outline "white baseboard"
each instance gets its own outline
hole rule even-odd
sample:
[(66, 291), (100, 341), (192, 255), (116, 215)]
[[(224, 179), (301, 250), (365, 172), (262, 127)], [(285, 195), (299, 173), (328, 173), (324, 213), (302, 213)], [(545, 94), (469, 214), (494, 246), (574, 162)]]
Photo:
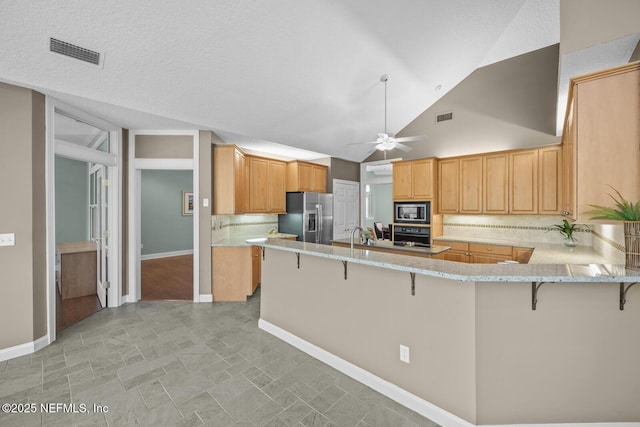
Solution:
[[(265, 320), (260, 319), (258, 324), (259, 328), (271, 334), (354, 379), (366, 385), (393, 400), (444, 427), (476, 427), (476, 425), (464, 420), (433, 404), (345, 360), (338, 357), (319, 347), (300, 338)], [(619, 427), (640, 427), (640, 422), (614, 422), (610, 423), (563, 423), (527, 424), (482, 425), (482, 427)]]
[(275, 336), (328, 365), (375, 390), (406, 407), (445, 427), (473, 427), (474, 425), (415, 395), (327, 351), (294, 335), (267, 321), (260, 319), (258, 324), (259, 328)]
[(212, 294), (200, 294), (199, 297), (199, 302), (204, 303), (208, 303), (213, 302), (213, 298)]
[(130, 293), (126, 295), (122, 296), (121, 300), (123, 304), (124, 303), (133, 303), (137, 302)]
[(153, 254), (141, 255), (140, 259), (143, 260), (155, 259), (173, 257), (193, 254), (194, 251), (192, 249), (190, 250), (185, 250), (168, 252), (160, 253)]
[(4, 349), (0, 349), (0, 362), (7, 360), (12, 359), (26, 355), (31, 354), (43, 348), (49, 344), (48, 338), (46, 335), (34, 341), (14, 346)]

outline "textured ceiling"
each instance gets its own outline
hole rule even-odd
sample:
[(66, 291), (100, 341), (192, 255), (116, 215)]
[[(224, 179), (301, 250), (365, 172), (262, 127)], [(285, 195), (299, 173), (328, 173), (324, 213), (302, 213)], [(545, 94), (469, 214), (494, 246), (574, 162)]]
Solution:
[[(0, 0), (0, 81), (34, 88), (126, 128), (196, 128), (222, 131), (241, 145), (243, 136), (252, 143), (267, 141), (361, 162), (370, 153), (371, 145), (348, 145), (372, 140), (384, 127), (384, 88), (378, 77), (388, 72), (388, 131), (396, 133), (479, 67), (559, 42), (559, 0), (349, 0), (256, 0), (130, 1), (120, 0), (87, 2), (67, 1)], [(52, 37), (105, 53), (103, 68), (91, 66), (48, 52), (47, 42)]]

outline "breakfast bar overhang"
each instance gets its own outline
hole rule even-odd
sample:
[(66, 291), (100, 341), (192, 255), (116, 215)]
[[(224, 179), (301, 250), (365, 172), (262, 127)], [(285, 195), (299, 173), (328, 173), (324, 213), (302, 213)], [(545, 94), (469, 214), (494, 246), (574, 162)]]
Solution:
[[(608, 266), (615, 274), (599, 275), (586, 266), (558, 265), (475, 265), (289, 241), (264, 243), (260, 327), (354, 378), (444, 426), (577, 423), (640, 423), (640, 287), (631, 286), (640, 280), (640, 272)], [(401, 345), (409, 348), (410, 363), (400, 361), (399, 350)], [(620, 290), (625, 289), (626, 306), (620, 310)]]

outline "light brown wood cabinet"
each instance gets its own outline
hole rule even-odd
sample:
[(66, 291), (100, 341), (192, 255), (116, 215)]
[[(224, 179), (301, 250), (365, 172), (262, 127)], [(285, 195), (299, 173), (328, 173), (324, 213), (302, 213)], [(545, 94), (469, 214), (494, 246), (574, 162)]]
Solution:
[(612, 202), (608, 195), (613, 192), (612, 187), (618, 190), (626, 199), (634, 201), (640, 199), (640, 60), (633, 63), (582, 76), (572, 79), (570, 86), (567, 112), (563, 133), (564, 172), (566, 185), (565, 206), (563, 214), (570, 218), (578, 220), (586, 220), (591, 217), (583, 213), (592, 208), (588, 205), (602, 205), (611, 206)]
[(226, 214), (241, 214), (248, 212), (248, 202), (249, 198), (246, 161), (244, 153), (233, 145), (214, 146), (213, 155), (213, 214), (219, 215)]
[(539, 183), (538, 214), (560, 214), (562, 210), (562, 183), (563, 185), (562, 174), (563, 165), (562, 156), (562, 148), (559, 146), (552, 146), (539, 149), (538, 159), (539, 169)]
[(212, 293), (214, 301), (246, 301), (247, 296), (251, 296), (255, 291), (261, 280), (261, 247), (257, 246), (242, 246), (238, 247), (212, 247)]
[(477, 214), (482, 212), (482, 199), (483, 187), (482, 183), (483, 171), (483, 160), (481, 156), (474, 156), (472, 157), (463, 157), (459, 159), (460, 177), (460, 201), (459, 212), (464, 213)]
[(435, 256), (433, 258), (451, 261), (470, 263), (493, 264), (511, 260), (515, 260), (521, 263), (528, 263), (534, 249), (499, 245), (486, 244), (455, 241), (450, 241), (438, 239), (433, 239), (433, 245), (451, 246), (451, 249)]
[(467, 263), (469, 258), (469, 244), (466, 242), (451, 241), (439, 240), (433, 240), (434, 245), (448, 246), (452, 248), (432, 257), (438, 259), (449, 261), (462, 262)]
[(434, 186), (435, 182), (434, 167), (434, 158), (406, 161), (393, 162), (392, 180), (393, 184), (392, 186), (393, 200), (402, 201), (420, 201), (431, 200), (434, 196)]
[(483, 156), (483, 212), (490, 214), (507, 214), (509, 207), (509, 155), (506, 153), (494, 153)]
[(327, 166), (300, 161), (287, 162), (286, 173), (286, 192), (306, 191), (326, 193)]
[(452, 214), (459, 213), (459, 158), (451, 158), (438, 161), (438, 181), (439, 185), (438, 202), (439, 212)]
[(538, 214), (538, 150), (521, 150), (509, 154), (510, 165), (509, 178), (509, 214)]
[(286, 175), (286, 163), (281, 161), (253, 156), (246, 156), (248, 161), (249, 179), (249, 207), (248, 211), (252, 213), (285, 213), (286, 209), (286, 187), (285, 183)]
[(513, 248), (510, 246), (493, 245), (487, 244), (469, 243), (469, 262), (472, 263), (493, 264), (509, 260), (512, 260), (512, 254)]

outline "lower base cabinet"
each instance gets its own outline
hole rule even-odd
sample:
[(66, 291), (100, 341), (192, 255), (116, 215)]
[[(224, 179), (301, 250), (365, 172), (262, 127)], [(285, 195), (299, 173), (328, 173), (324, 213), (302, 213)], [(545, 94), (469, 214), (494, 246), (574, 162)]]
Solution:
[(247, 297), (253, 295), (261, 280), (261, 247), (257, 246), (242, 246), (238, 247), (212, 247), (212, 293), (214, 301), (246, 301)]
[(455, 241), (437, 240), (437, 239), (433, 241), (434, 245), (450, 246), (452, 248), (432, 258), (450, 261), (485, 264), (493, 264), (506, 261), (516, 261), (520, 263), (528, 263), (534, 249), (508, 246), (484, 244)]

